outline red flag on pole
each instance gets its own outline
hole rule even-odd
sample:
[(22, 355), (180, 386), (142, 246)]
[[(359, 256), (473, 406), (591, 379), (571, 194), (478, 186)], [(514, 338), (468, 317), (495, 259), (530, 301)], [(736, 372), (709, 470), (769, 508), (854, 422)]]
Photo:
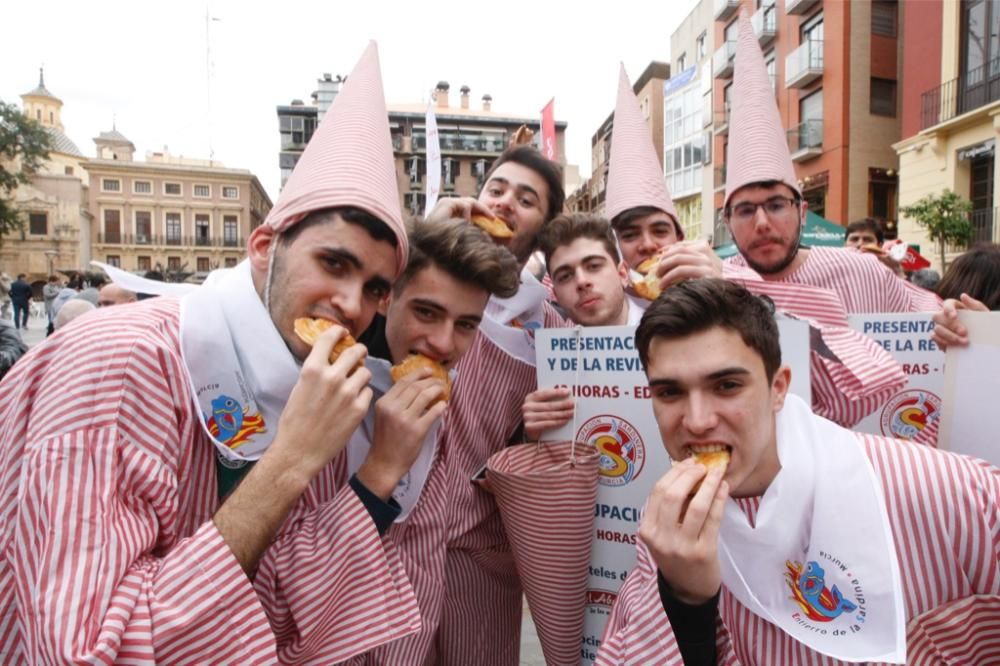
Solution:
[(554, 108), (554, 98), (542, 109), (542, 153), (548, 159), (556, 161), (556, 142), (555, 131)]

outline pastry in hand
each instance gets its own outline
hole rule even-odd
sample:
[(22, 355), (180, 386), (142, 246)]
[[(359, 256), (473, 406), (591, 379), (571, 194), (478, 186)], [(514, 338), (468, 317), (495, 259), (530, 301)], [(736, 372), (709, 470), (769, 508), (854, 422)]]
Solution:
[[(316, 339), (325, 331), (332, 327), (335, 323), (326, 319), (310, 318), (297, 318), (294, 322), (294, 331), (299, 338), (311, 346), (315, 344)], [(332, 364), (344, 350), (358, 343), (348, 332), (347, 334), (340, 338), (331, 351), (329, 361)], [(358, 366), (364, 365), (359, 362)]]
[[(730, 450), (722, 444), (718, 444), (713, 450), (703, 450), (693, 454), (694, 461), (704, 466), (710, 471), (715, 468), (719, 469), (724, 473), (730, 461)], [(691, 491), (692, 495), (696, 493), (702, 484), (700, 480)]]
[(471, 216), (471, 222), (483, 230), (489, 235), (494, 238), (511, 238), (514, 234), (503, 220), (499, 218), (492, 218), (482, 215), (475, 214)]
[(648, 258), (639, 264), (637, 268), (637, 272), (645, 276), (654, 270), (659, 263), (662, 256), (658, 254)]
[(390, 374), (393, 382), (397, 382), (407, 375), (423, 368), (429, 368), (431, 372), (431, 377), (441, 380), (443, 387), (441, 396), (430, 404), (435, 404), (439, 401), (449, 401), (451, 389), (451, 380), (446, 369), (439, 363), (422, 354), (410, 354), (406, 359), (390, 368)]
[(633, 283), (633, 290), (637, 296), (650, 301), (656, 300), (661, 293), (660, 279), (655, 271), (648, 271), (642, 280)]

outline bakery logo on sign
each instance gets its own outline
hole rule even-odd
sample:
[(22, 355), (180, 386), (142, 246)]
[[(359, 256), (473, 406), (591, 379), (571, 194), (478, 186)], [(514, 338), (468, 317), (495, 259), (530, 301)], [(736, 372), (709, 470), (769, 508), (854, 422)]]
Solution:
[(608, 415), (600, 415), (591, 418), (580, 427), (577, 433), (577, 440), (593, 445), (600, 452), (600, 483), (607, 486), (621, 486), (629, 483), (638, 477), (644, 467), (645, 453), (644, 444), (635, 427), (620, 417)]
[(881, 414), (880, 423), (881, 431), (885, 436), (903, 439), (913, 439), (917, 436), (940, 416), (941, 402), (938, 396), (926, 390), (910, 389), (899, 393), (888, 401)]
[(617, 597), (616, 593), (604, 590), (596, 589), (587, 589), (586, 604), (587, 612), (591, 614), (605, 616), (610, 616), (613, 607)]
[(836, 557), (821, 551), (820, 558), (825, 560), (832, 571), (848, 581), (852, 588), (849, 594), (845, 595), (836, 584), (828, 586), (826, 571), (817, 560), (808, 560), (805, 565), (796, 561), (786, 561), (785, 581), (792, 594), (789, 598), (799, 609), (792, 612), (791, 618), (801, 626), (820, 635), (845, 636), (860, 632), (867, 618), (864, 593), (860, 581), (850, 571), (848, 566)]

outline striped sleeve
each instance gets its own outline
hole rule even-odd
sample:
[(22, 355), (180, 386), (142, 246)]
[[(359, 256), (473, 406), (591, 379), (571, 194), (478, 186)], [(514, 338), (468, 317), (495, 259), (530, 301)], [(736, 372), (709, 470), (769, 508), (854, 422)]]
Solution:
[(852, 329), (836, 327), (820, 327), (820, 331), (823, 341), (838, 359), (834, 360), (825, 357), (814, 351), (810, 354), (811, 361), (813, 397), (812, 406), (815, 413), (846, 427), (851, 427), (877, 408), (906, 383), (907, 378), (898, 362), (874, 340)]
[[(655, 567), (645, 546), (640, 541), (637, 545), (637, 562), (619, 592), (603, 635), (595, 666), (683, 666), (684, 662), (660, 598)], [(722, 651), (718, 652), (720, 663), (725, 657), (726, 653)]]
[(169, 523), (178, 480), (170, 468), (133, 447), (121, 446), (114, 427), (69, 432), (30, 447), (22, 467), (12, 554), (7, 560), (21, 613), (23, 643), (17, 647), (9, 642), (18, 638), (15, 634), (0, 635), (0, 653), (9, 654), (21, 650), (27, 663), (93, 663), (150, 662), (189, 664), (212, 662), (266, 663), (273, 660), (273, 639), (253, 589), (237, 561), (210, 520), (164, 553), (156, 553), (162, 519)]
[(284, 663), (331, 663), (343, 661), (389, 642), (419, 632), (421, 624), (417, 602), (391, 540), (381, 537), (363, 505), (349, 486), (344, 486), (333, 499), (293, 524), (286, 524), (283, 532), (268, 550), (260, 565), (254, 585), (267, 611), (277, 642), (279, 660)]

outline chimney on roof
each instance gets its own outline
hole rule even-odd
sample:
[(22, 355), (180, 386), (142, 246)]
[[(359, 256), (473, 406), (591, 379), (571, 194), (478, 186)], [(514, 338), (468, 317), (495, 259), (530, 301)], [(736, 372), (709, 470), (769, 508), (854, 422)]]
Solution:
[(449, 97), (448, 92), (450, 87), (447, 81), (439, 81), (435, 90), (436, 108), (448, 109), (449, 105)]
[(463, 85), (460, 90), (461, 92), (461, 109), (469, 109), (469, 94), (471, 90), (469, 86)]
[(492, 96), (488, 94), (484, 94), (482, 98), (482, 111), (491, 111)]

